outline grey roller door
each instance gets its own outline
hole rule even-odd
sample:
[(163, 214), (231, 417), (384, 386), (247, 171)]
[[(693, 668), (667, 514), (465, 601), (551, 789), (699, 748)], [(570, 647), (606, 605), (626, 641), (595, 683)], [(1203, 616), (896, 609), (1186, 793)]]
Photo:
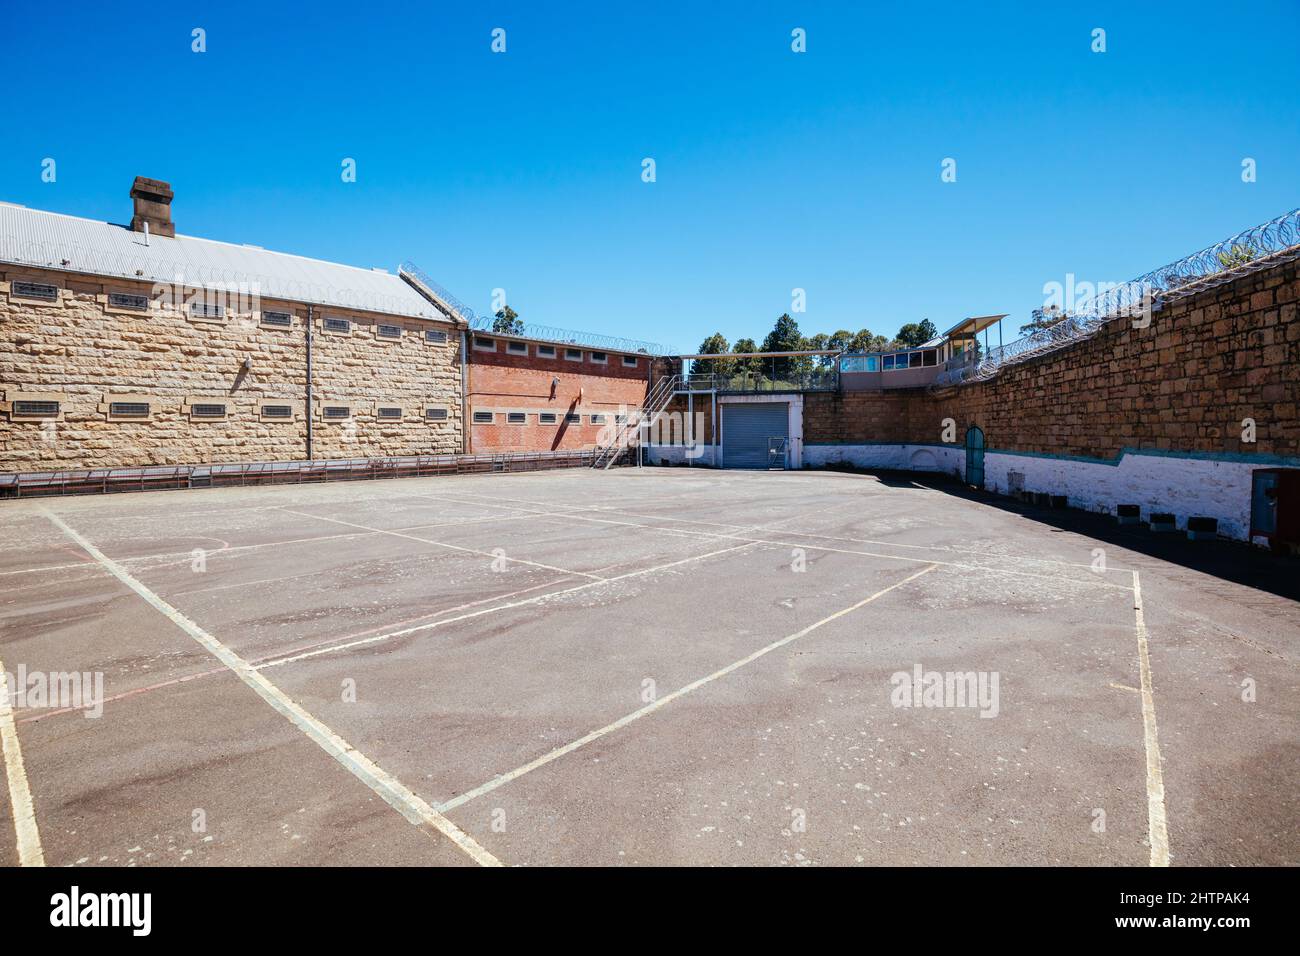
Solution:
[(787, 403), (723, 404), (723, 426), (722, 430), (723, 452), (722, 458), (725, 468), (769, 468), (769, 441), (774, 438), (783, 439), (788, 438), (789, 407)]

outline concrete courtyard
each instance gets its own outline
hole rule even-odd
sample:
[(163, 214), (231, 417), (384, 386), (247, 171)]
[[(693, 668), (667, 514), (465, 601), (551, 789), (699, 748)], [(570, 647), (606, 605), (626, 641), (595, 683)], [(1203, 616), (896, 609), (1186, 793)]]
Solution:
[[(0, 800), (0, 861), (76, 865), (577, 865), (1294, 864), (1299, 862), (1300, 720), (1296, 710), (1300, 607), (1282, 585), (1279, 559), (1225, 542), (1147, 547), (1148, 531), (1110, 533), (1103, 518), (1072, 519), (889, 476), (649, 468), (454, 477), (0, 502), (0, 663), (13, 675), (103, 674), (102, 716), (65, 701), (15, 702), (1, 714), (7, 787)], [(928, 701), (899, 689), (915, 673), (974, 674), (992, 698)]]

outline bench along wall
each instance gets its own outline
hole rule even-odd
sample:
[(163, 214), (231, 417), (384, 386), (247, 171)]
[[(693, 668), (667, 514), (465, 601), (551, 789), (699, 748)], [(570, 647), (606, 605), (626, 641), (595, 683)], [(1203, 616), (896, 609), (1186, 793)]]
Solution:
[[(1145, 511), (1173, 511), (1181, 527), (1192, 513), (1218, 517), (1221, 532), (1241, 539), (1247, 535), (1251, 470), (1276, 464), (1300, 466), (1300, 322), (1296, 321), (1300, 283), (1294, 261), (1251, 274), (1155, 312), (1146, 328), (1118, 319), (1088, 339), (1039, 359), (1008, 366), (989, 381), (933, 393), (914, 390), (859, 399), (856, 395), (807, 395), (805, 409), (805, 460), (815, 465), (845, 461), (867, 466), (953, 471), (965, 469), (961, 445), (967, 427), (977, 424), (985, 432), (985, 486), (996, 491), (1033, 490), (1064, 494), (1080, 506), (1110, 511), (1120, 503), (1138, 503)], [(955, 422), (955, 444), (943, 443), (945, 419)]]
[[(300, 459), (307, 457), (307, 416), (312, 414), (314, 458), (456, 453), (462, 450), (459, 333), (452, 324), (314, 305), (313, 408), (306, 408), (306, 304), (265, 299), (228, 299), (220, 317), (196, 317), (178, 295), (156, 295), (151, 284), (50, 271), (11, 268), (0, 273), (0, 472)], [(144, 308), (120, 308), (110, 304), (112, 295), (144, 296)], [(53, 301), (29, 296), (29, 284), (57, 288)]]

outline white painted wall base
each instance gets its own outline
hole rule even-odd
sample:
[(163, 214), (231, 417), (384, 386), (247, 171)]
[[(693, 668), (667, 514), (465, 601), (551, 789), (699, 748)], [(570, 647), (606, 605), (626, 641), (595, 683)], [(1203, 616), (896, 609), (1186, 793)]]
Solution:
[(659, 465), (665, 462), (671, 465), (692, 465), (696, 467), (713, 467), (713, 447), (708, 445), (693, 449), (701, 453), (688, 461), (686, 457), (687, 447), (679, 445), (646, 445), (644, 449), (645, 463), (651, 465)]
[(858, 467), (947, 473), (960, 476), (964, 469), (965, 453), (962, 446), (946, 446), (898, 444), (872, 444), (868, 445), (804, 445), (804, 461), (814, 468), (825, 467), (830, 464), (848, 464)]
[(1123, 454), (1117, 465), (989, 452), (985, 458), (985, 485), (988, 490), (1004, 494), (1010, 493), (1013, 473), (1023, 475), (1023, 490), (1066, 495), (1071, 506), (1113, 514), (1118, 504), (1139, 504), (1144, 521), (1152, 511), (1174, 513), (1178, 528), (1185, 528), (1187, 517), (1197, 515), (1217, 518), (1220, 535), (1244, 541), (1248, 537), (1252, 471), (1267, 465), (1260, 463), (1136, 454)]
[[(1002, 495), (1020, 490), (1065, 495), (1071, 507), (1113, 514), (1118, 504), (1138, 504), (1145, 521), (1151, 512), (1175, 513), (1178, 527), (1184, 529), (1189, 515), (1217, 517), (1220, 535), (1243, 541), (1248, 537), (1252, 471), (1273, 463), (1125, 452), (1116, 464), (991, 451), (985, 453), (985, 489)], [(878, 445), (805, 445), (804, 458), (814, 468), (842, 462), (860, 467), (964, 474), (965, 452), (962, 446), (882, 444)]]

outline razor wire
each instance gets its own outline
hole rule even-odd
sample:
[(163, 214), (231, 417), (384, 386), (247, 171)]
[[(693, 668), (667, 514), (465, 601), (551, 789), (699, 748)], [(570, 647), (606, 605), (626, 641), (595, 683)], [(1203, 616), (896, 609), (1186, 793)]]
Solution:
[(1128, 282), (1097, 292), (1050, 326), (1035, 331), (1015, 341), (989, 350), (984, 356), (941, 373), (933, 384), (937, 388), (986, 380), (996, 375), (1002, 367), (1043, 355), (1089, 337), (1114, 319), (1145, 317), (1168, 304), (1263, 269), (1300, 258), (1300, 207), (1276, 218), (1207, 247)]
[(514, 329), (508, 332), (496, 330), (496, 315), (477, 313), (411, 262), (402, 262), (400, 271), (412, 276), (449, 307), (475, 331), (492, 332), (548, 341), (563, 345), (579, 345), (630, 353), (642, 353), (658, 356), (672, 354), (671, 350), (657, 343), (601, 334), (566, 329), (517, 320)]

